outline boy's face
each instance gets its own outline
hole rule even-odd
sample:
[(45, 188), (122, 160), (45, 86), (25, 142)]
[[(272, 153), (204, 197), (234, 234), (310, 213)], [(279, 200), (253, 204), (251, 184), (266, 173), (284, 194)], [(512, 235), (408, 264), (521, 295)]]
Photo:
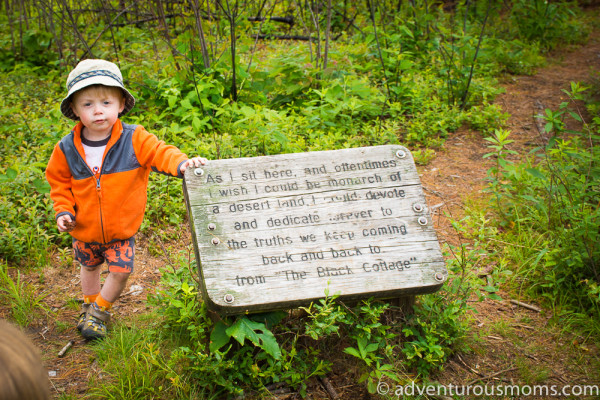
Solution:
[(71, 107), (75, 115), (79, 117), (86, 129), (84, 131), (86, 138), (92, 140), (102, 140), (110, 135), (114, 124), (118, 118), (119, 113), (123, 112), (125, 105), (125, 100), (120, 89), (116, 88), (102, 87), (89, 87), (74, 93), (71, 103)]

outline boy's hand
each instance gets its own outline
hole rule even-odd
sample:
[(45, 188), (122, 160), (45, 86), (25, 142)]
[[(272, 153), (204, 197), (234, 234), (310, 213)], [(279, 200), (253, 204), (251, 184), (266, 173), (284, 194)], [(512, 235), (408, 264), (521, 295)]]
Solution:
[(76, 226), (76, 222), (72, 220), (71, 216), (66, 214), (61, 216), (57, 219), (57, 223), (58, 229), (61, 232), (68, 232), (72, 231), (75, 227)]
[(206, 158), (202, 157), (195, 157), (190, 159), (189, 159), (180, 166), (180, 170), (181, 174), (185, 174), (184, 173), (188, 167), (199, 167), (206, 164), (208, 160)]

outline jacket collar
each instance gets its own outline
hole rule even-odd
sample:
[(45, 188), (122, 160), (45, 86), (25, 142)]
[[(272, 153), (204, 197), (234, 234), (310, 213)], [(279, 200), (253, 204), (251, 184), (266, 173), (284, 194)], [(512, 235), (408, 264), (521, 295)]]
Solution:
[[(123, 126), (121, 121), (122, 120), (118, 119), (113, 126), (110, 139), (107, 145), (107, 149), (111, 147), (118, 141), (123, 131)], [(83, 128), (83, 124), (80, 120), (73, 129), (74, 141), (76, 147), (83, 155), (83, 150), (81, 136), (81, 132)]]

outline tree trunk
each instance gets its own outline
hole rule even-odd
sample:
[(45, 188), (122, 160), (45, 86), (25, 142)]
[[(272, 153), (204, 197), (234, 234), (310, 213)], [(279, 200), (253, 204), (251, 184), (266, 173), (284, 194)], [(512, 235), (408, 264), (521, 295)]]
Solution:
[(205, 37), (202, 25), (198, 1), (196, 0), (190, 0), (190, 4), (194, 12), (195, 20), (202, 52), (204, 69), (208, 69), (210, 66), (210, 60), (209, 56)]
[(327, 8), (327, 18), (326, 37), (324, 53), (323, 70), (327, 69), (328, 59), (328, 54), (330, 37), (331, 23), (331, 19), (332, 9), (331, 0), (328, 0)]

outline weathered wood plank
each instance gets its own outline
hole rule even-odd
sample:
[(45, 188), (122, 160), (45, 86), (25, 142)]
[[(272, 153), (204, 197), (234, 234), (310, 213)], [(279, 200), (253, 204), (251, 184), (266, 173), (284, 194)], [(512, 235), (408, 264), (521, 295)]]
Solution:
[(401, 146), (391, 145), (364, 148), (211, 161), (203, 168), (189, 171), (185, 177), (185, 192), (201, 279), (203, 296), (211, 308), (224, 313), (252, 312), (297, 306), (324, 296), (326, 289), (347, 298), (396, 296), (436, 291), (448, 276), (414, 162), (408, 150)]

